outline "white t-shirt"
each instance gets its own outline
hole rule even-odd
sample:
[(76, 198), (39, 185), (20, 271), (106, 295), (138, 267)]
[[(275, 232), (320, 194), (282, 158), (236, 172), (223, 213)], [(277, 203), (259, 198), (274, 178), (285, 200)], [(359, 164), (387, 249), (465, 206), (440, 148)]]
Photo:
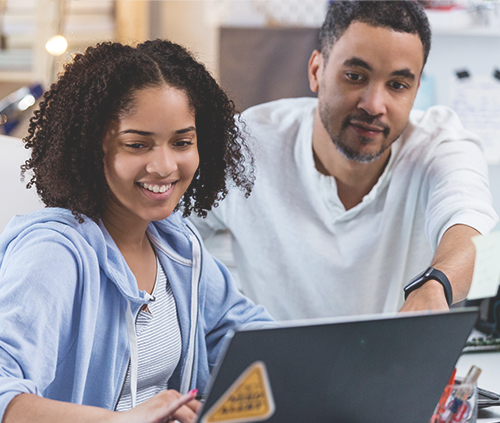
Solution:
[(397, 311), (403, 302), (403, 288), (409, 280), (429, 266), (434, 252), (443, 233), (454, 224), (466, 224), (485, 234), (494, 227), (498, 218), (491, 205), (486, 163), (478, 137), (464, 130), (453, 110), (441, 106), (432, 107), (426, 112), (412, 111), (407, 129), (393, 145), (390, 160), (378, 182), (360, 204), (347, 211), (339, 199), (335, 178), (321, 174), (315, 167), (312, 146), (312, 129), (317, 100), (309, 98), (279, 100), (248, 109), (242, 116), (254, 147), (257, 168), (255, 188), (247, 200), (237, 188), (203, 221), (195, 221), (210, 246), (210, 231), (227, 229), (231, 231), (234, 258), (243, 292), (255, 301), (264, 305), (276, 319), (290, 319), (388, 312)]

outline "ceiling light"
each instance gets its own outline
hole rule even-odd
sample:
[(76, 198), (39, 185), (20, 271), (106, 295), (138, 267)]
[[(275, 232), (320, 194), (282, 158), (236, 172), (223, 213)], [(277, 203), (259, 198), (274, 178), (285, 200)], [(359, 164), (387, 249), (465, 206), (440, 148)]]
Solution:
[(60, 35), (56, 35), (49, 39), (45, 46), (46, 50), (52, 55), (57, 56), (59, 56), (66, 52), (68, 45), (67, 41), (64, 36)]

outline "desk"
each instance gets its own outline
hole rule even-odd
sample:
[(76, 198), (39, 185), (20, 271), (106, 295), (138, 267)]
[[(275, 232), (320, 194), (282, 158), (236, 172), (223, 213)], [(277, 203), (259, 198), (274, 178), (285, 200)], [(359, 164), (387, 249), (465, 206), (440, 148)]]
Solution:
[[(478, 380), (478, 385), (479, 387), (499, 393), (500, 391), (500, 352), (484, 353), (470, 353), (462, 355), (457, 364), (457, 377), (465, 377), (466, 374), (471, 366), (475, 365), (483, 370)], [(500, 422), (500, 406), (490, 407), (479, 411), (478, 419), (478, 423), (492, 423)]]

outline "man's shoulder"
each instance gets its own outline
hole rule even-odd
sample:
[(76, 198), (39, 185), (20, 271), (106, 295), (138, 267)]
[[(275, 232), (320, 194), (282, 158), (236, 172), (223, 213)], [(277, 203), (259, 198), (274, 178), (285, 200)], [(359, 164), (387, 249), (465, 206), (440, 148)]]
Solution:
[(269, 124), (276, 125), (285, 124), (302, 120), (307, 114), (315, 109), (317, 104), (317, 99), (312, 97), (304, 97), (300, 98), (289, 98), (272, 101), (254, 106), (244, 111), (241, 115), (243, 121), (250, 124), (263, 125)]
[(449, 107), (442, 105), (437, 105), (431, 107), (424, 111), (422, 110), (412, 110), (410, 117), (410, 124), (417, 130), (425, 132), (429, 134), (444, 131), (451, 133), (463, 133), (464, 129), (457, 114)]
[(482, 155), (482, 144), (480, 138), (475, 134), (465, 129), (462, 124), (457, 114), (450, 107), (438, 105), (440, 106), (433, 106), (424, 111), (420, 110), (412, 110), (410, 116), (409, 123), (399, 140), (394, 147), (395, 156), (399, 157), (398, 163), (404, 163), (405, 158), (412, 161), (424, 160), (427, 161), (437, 156), (441, 156), (451, 153), (460, 152), (461, 154)]
[(463, 142), (480, 149), (482, 148), (480, 138), (475, 134), (465, 129), (462, 124), (457, 114), (450, 108), (446, 106), (439, 105), (433, 106), (424, 111), (420, 110), (412, 110), (410, 116), (409, 123), (402, 137), (404, 147), (401, 151), (430, 151), (445, 143), (452, 148), (463, 148)]

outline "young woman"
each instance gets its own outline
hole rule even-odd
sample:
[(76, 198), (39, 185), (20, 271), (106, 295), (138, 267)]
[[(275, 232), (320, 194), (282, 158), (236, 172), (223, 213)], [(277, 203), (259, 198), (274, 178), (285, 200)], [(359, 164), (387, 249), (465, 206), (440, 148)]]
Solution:
[(132, 47), (114, 43), (103, 43), (76, 56), (47, 94), (31, 121), (25, 143), (33, 151), (23, 170), (33, 172), (28, 186), (34, 185), (47, 208), (12, 220), (0, 238), (0, 421), (5, 422), (135, 422), (194, 421), (199, 404), (193, 399), (197, 389), (203, 390), (228, 330), (242, 323), (270, 321), (270, 316), (239, 293), (225, 268), (205, 251), (196, 232), (183, 217), (193, 212), (201, 216), (227, 194), (226, 181), (230, 180), (249, 194), (253, 175), (245, 176), (246, 147), (234, 123), (234, 107), (203, 66), (179, 45), (157, 39)]

